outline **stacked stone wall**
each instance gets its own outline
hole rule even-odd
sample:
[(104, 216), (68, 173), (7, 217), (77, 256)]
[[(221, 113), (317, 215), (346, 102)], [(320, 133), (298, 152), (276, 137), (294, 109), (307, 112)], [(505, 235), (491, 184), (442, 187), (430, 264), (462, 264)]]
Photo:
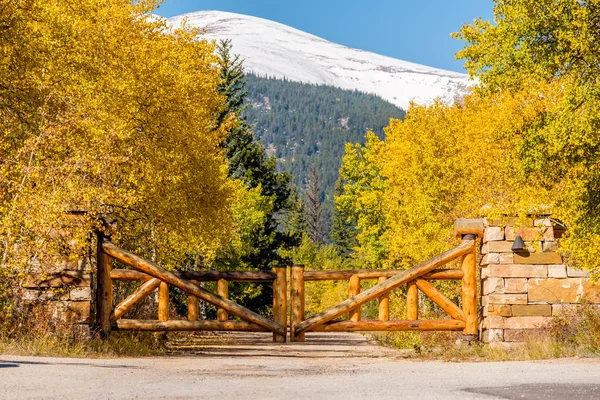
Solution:
[(90, 333), (90, 317), (92, 306), (92, 261), (90, 257), (81, 257), (75, 260), (64, 260), (49, 266), (34, 267), (25, 275), (21, 285), (20, 303), (25, 315), (31, 318), (38, 318), (38, 323), (46, 323), (52, 330), (60, 326), (78, 336), (89, 337)]
[[(506, 225), (485, 221), (485, 227), (481, 250), (481, 296), (482, 316), (480, 329), (483, 342), (522, 342), (533, 335), (544, 334), (552, 318), (568, 310), (572, 310), (583, 302), (600, 304), (600, 285), (592, 283), (587, 272), (572, 268), (564, 264), (562, 256), (558, 251), (558, 241), (564, 232), (562, 227), (550, 218), (542, 218), (523, 221), (509, 221)], [(524, 240), (526, 249), (522, 251), (513, 251), (512, 247), (518, 234)]]

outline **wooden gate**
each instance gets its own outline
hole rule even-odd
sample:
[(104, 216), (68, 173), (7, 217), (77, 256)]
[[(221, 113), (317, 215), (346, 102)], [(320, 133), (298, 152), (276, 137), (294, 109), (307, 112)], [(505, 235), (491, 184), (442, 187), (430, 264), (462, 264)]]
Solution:
[[(475, 338), (478, 332), (476, 246), (477, 237), (483, 234), (483, 220), (456, 220), (454, 233), (463, 240), (459, 246), (407, 270), (375, 270), (305, 271), (302, 265), (292, 265), (290, 275), (290, 341), (305, 341), (305, 332), (456, 330)], [(287, 333), (287, 270), (285, 266), (276, 266), (273, 271), (225, 272), (215, 271), (193, 272), (170, 272), (153, 263), (119, 248), (104, 237), (98, 236), (97, 271), (96, 323), (101, 333), (106, 336), (111, 330), (180, 331), (188, 330), (273, 332), (274, 342), (285, 342)], [(309, 318), (305, 318), (305, 281), (349, 280), (350, 298)], [(273, 319), (266, 318), (228, 299), (227, 294), (228, 282), (272, 282), (273, 286)], [(123, 318), (128, 310), (158, 288), (158, 320), (136, 320)], [(188, 294), (188, 320), (169, 320), (169, 285), (177, 287)], [(389, 292), (407, 284), (407, 320), (389, 320)], [(419, 320), (418, 291), (428, 297), (452, 318), (442, 320)], [(431, 284), (431, 280), (461, 280), (462, 308), (453, 303)], [(138, 289), (113, 308), (113, 280), (144, 281)], [(217, 306), (217, 320), (198, 320), (198, 298)], [(379, 301), (378, 320), (361, 320), (360, 306), (375, 299)], [(360, 280), (376, 279), (379, 283), (364, 292), (360, 292)], [(200, 287), (198, 282), (217, 281), (217, 294)], [(111, 259), (118, 260), (134, 269), (111, 269)], [(461, 268), (441, 269), (439, 268), (461, 258)], [(334, 319), (348, 313), (348, 320), (340, 321)], [(230, 314), (242, 320), (229, 320)]]
[[(97, 269), (98, 273), (96, 305), (96, 323), (104, 337), (112, 330), (165, 331), (188, 331), (192, 330), (273, 332), (275, 342), (285, 342), (287, 333), (287, 283), (285, 266), (275, 267), (272, 272), (222, 272), (216, 271), (194, 272), (170, 272), (140, 257), (119, 248), (104, 237), (98, 236)], [(262, 282), (271, 282), (273, 286), (273, 320), (266, 318), (232, 301), (227, 298), (227, 286), (229, 281)], [(135, 320), (122, 318), (129, 310), (158, 288), (158, 320)], [(169, 285), (177, 287), (188, 294), (188, 320), (169, 320)], [(120, 303), (113, 307), (113, 280), (144, 281), (140, 288)], [(198, 320), (198, 298), (217, 306), (217, 320)], [(218, 281), (218, 294), (210, 292), (197, 284), (203, 281)], [(134, 269), (111, 269), (113, 258)], [(229, 314), (238, 317), (243, 321), (229, 320)]]
[[(303, 266), (291, 266), (291, 314), (290, 333), (291, 341), (305, 341), (305, 332), (376, 331), (444, 330), (459, 330), (473, 338), (478, 334), (476, 259), (476, 237), (483, 235), (483, 222), (479, 220), (456, 220), (455, 225), (455, 234), (462, 239), (462, 243), (457, 247), (407, 270), (402, 271), (386, 270), (334, 271), (304, 271)], [(349, 280), (350, 298), (307, 319), (304, 314), (305, 294), (305, 282), (318, 280)], [(407, 285), (407, 320), (389, 320), (389, 292), (403, 285)], [(418, 294), (419, 290), (450, 315), (451, 319), (437, 320), (418, 320)], [(429, 281), (438, 279), (461, 280), (462, 310), (432, 285)], [(360, 306), (375, 299), (379, 300), (379, 313), (378, 320), (363, 321), (360, 317)], [(360, 280), (377, 279), (379, 283), (366, 291), (360, 293)], [(441, 267), (462, 257), (461, 269), (438, 269)], [(348, 313), (348, 320), (340, 321), (334, 319)]]

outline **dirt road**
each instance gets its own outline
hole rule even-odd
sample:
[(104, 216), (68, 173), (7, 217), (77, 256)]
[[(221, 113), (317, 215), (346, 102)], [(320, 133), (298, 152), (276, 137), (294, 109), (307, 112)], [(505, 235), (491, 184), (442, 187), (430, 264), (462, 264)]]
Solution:
[(162, 399), (335, 399), (374, 399), (395, 398), (418, 399), (535, 399), (562, 398), (571, 400), (600, 398), (600, 360), (567, 360), (536, 362), (471, 363), (424, 362), (405, 359), (402, 353), (379, 347), (358, 334), (311, 334), (306, 344), (272, 345), (269, 335), (249, 334), (233, 334), (224, 345), (222, 340), (199, 344), (180, 344), (185, 355), (160, 358), (126, 359), (70, 359), (0, 356), (0, 399), (122, 399), (127, 398)]

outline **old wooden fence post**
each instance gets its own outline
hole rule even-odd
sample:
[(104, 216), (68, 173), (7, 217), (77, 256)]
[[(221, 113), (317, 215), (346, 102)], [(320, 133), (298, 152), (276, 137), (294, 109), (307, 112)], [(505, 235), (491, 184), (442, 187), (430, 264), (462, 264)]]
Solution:
[(97, 278), (96, 301), (96, 321), (97, 327), (102, 338), (106, 338), (110, 333), (113, 296), (113, 290), (112, 281), (110, 277), (112, 258), (103, 251), (102, 245), (105, 240), (108, 240), (103, 233), (97, 233)]
[(305, 342), (305, 333), (295, 334), (295, 326), (304, 320), (305, 306), (305, 293), (304, 270), (304, 265), (293, 265), (291, 268), (291, 302), (290, 325), (291, 325), (290, 340), (292, 341)]
[(276, 265), (273, 269), (276, 275), (276, 278), (273, 282), (273, 316), (274, 322), (281, 324), (284, 329), (284, 335), (273, 333), (273, 341), (282, 343), (286, 342), (287, 330), (287, 269), (285, 265)]
[(473, 241), (472, 251), (465, 255), (462, 262), (463, 279), (462, 280), (462, 302), (466, 325), (463, 334), (467, 340), (476, 340), (478, 333), (478, 316), (477, 279), (476, 250), (477, 237), (472, 234), (463, 235), (463, 243), (467, 241)]

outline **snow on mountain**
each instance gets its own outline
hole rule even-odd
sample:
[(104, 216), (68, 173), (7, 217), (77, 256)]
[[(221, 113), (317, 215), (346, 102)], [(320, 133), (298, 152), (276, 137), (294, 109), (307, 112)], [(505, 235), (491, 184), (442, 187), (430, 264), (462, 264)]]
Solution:
[(467, 75), (425, 66), (384, 56), (374, 53), (342, 46), (282, 24), (261, 18), (220, 11), (201, 11), (168, 18), (167, 22), (175, 27), (180, 26), (184, 18), (190, 26), (204, 28), (207, 32), (202, 36), (207, 39), (231, 39), (234, 53), (239, 54), (244, 60), (246, 71), (262, 76), (266, 76), (313, 84), (328, 85), (375, 94), (406, 110), (410, 101), (422, 104), (429, 104), (439, 96), (445, 103), (452, 103), (455, 99), (464, 95), (473, 84)]

